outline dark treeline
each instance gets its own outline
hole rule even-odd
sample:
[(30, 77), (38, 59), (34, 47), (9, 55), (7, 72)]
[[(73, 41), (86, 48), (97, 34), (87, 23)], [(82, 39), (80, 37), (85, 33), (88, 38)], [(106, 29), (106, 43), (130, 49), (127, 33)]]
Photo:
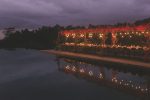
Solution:
[[(55, 47), (57, 44), (58, 33), (61, 31), (66, 30), (79, 29), (83, 29), (86, 27), (82, 26), (74, 26), (70, 25), (65, 27), (64, 26), (56, 25), (52, 27), (44, 26), (40, 28), (33, 30), (26, 29), (19, 31), (12, 32), (8, 30), (5, 34), (7, 36), (2, 40), (0, 40), (0, 48), (12, 49), (15, 48), (38, 49), (48, 49), (55, 48)], [(115, 26), (115, 27), (126, 26), (138, 25), (143, 24), (150, 23), (150, 18), (148, 18), (146, 19), (140, 20), (135, 22), (134, 24), (126, 23), (118, 23), (114, 25), (95, 25), (89, 24), (88, 28), (96, 28), (100, 27)]]
[(146, 18), (146, 19), (136, 21), (134, 24), (137, 25), (145, 24), (149, 24), (150, 22), (150, 18)]
[(10, 49), (17, 48), (36, 49), (50, 49), (55, 47), (57, 43), (57, 41), (58, 33), (63, 30), (80, 29), (86, 28), (84, 27), (78, 26), (74, 27), (70, 25), (71, 26), (67, 26), (65, 27), (58, 25), (56, 25), (52, 27), (44, 26), (40, 28), (33, 30), (26, 29), (19, 31), (12, 32), (8, 30), (5, 34), (6, 34), (6, 37), (2, 40), (0, 40), (0, 48)]

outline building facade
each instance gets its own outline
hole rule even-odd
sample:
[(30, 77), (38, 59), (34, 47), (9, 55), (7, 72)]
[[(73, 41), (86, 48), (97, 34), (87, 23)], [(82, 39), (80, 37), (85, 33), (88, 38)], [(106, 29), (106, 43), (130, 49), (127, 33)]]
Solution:
[(143, 24), (145, 25), (131, 26), (124, 26), (120, 27), (112, 26), (104, 26), (96, 28), (90, 29), (84, 29), (66, 30), (60, 32), (59, 37), (59, 43), (60, 43), (62, 47), (76, 47), (76, 48), (80, 47), (84, 48), (83, 47), (103, 48), (113, 48), (117, 49), (123, 48), (121, 49), (136, 50), (141, 50), (144, 52), (144, 56), (145, 55), (149, 54), (150, 48), (150, 24)]

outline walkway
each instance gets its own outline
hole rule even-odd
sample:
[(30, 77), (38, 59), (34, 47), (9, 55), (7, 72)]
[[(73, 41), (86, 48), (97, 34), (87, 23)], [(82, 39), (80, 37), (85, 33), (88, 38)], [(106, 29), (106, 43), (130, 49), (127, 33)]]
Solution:
[(141, 62), (137, 61), (130, 60), (117, 58), (109, 57), (103, 57), (94, 55), (86, 54), (77, 53), (69, 52), (62, 51), (50, 50), (44, 50), (42, 51), (46, 52), (56, 55), (65, 56), (77, 58), (88, 59), (96, 60), (108, 62), (111, 62), (124, 64), (136, 66), (146, 68), (150, 68), (150, 63)]

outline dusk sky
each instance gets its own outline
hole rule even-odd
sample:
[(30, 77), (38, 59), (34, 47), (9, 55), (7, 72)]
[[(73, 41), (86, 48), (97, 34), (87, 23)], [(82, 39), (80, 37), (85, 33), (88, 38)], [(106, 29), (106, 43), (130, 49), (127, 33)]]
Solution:
[(99, 24), (114, 24), (118, 22), (132, 22), (136, 20), (150, 17), (150, 0), (0, 0), (0, 28), (14, 26), (19, 28), (20, 27), (35, 27), (45, 25), (53, 25), (57, 24), (64, 25), (78, 25)]

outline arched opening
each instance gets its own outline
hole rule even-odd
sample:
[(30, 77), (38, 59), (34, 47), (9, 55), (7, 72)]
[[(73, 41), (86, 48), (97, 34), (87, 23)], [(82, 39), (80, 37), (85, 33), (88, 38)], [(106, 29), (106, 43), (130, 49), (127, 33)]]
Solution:
[(106, 33), (106, 37), (105, 44), (108, 45), (112, 45), (112, 34), (113, 33), (110, 32)]

